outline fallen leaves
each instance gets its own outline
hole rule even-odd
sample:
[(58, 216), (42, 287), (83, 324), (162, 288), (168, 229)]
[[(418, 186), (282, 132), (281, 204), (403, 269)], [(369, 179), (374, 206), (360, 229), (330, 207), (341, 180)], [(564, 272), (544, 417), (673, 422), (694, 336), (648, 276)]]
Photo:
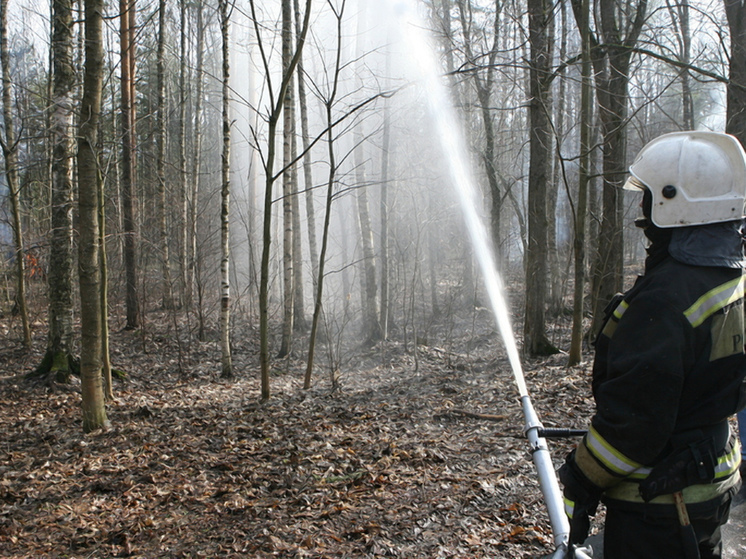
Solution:
[[(236, 382), (226, 383), (207, 377), (185, 379), (176, 374), (155, 373), (146, 361), (157, 357), (130, 351), (130, 378), (107, 409), (114, 428), (86, 436), (80, 430), (78, 394), (45, 391), (14, 378), (0, 381), (0, 423), (6, 438), (0, 450), (0, 554), (4, 557), (283, 557), (522, 558), (547, 553), (552, 541), (533, 466), (522, 433), (523, 421), (511, 373), (492, 345), (481, 344), (472, 361), (437, 349), (418, 347), (419, 370), (413, 370), (410, 355), (391, 342), (385, 352), (375, 352), (339, 378), (343, 391), (330, 395), (323, 379), (308, 393), (297, 388), (302, 366), (273, 378), (274, 399), (260, 404), (255, 371), (246, 368)], [(584, 381), (576, 370), (563, 382), (564, 368), (529, 367), (530, 386), (538, 392), (534, 402), (546, 425), (581, 426), (591, 407), (577, 392)]]

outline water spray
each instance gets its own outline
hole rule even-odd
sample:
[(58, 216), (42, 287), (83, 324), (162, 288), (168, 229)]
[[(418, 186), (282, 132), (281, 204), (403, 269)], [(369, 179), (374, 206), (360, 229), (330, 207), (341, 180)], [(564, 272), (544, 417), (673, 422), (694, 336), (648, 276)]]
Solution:
[(550, 557), (558, 559), (573, 557), (580, 559), (592, 557), (591, 549), (573, 549), (569, 542), (570, 528), (564, 509), (564, 502), (545, 437), (546, 433), (533, 407), (528, 391), (498, 272), (488, 238), (487, 229), (477, 211), (477, 191), (469, 166), (461, 129), (446, 87), (442, 81), (442, 71), (418, 13), (417, 0), (391, 0), (404, 38), (407, 42), (407, 53), (413, 60), (412, 66), (419, 71), (418, 81), (427, 95), (428, 104), (442, 149), (448, 163), (450, 175), (458, 194), (465, 221), (481, 270), (494, 315), (512, 368), (526, 422), (524, 431), (530, 445), (533, 461), (537, 470), (541, 489), (547, 508), (556, 550)]

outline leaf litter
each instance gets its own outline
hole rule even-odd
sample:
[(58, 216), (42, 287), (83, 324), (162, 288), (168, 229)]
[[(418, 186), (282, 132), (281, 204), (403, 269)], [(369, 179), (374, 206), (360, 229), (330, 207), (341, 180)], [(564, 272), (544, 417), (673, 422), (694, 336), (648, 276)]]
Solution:
[[(552, 535), (523, 430), (524, 423), (512, 374), (497, 335), (487, 330), (465, 355), (423, 345), (417, 347), (417, 360), (400, 344), (386, 341), (348, 363), (340, 377), (341, 388), (333, 393), (326, 375), (317, 375), (313, 389), (302, 391), (303, 362), (290, 360), (271, 379), (273, 394), (268, 402), (260, 402), (254, 343), (248, 337), (234, 347), (237, 379), (229, 382), (216, 378), (219, 367), (208, 344), (191, 347), (191, 375), (180, 374), (168, 352), (176, 353), (166, 336), (159, 337), (157, 351), (142, 352), (142, 340), (124, 332), (114, 334), (118, 360), (128, 368), (128, 379), (116, 384), (116, 401), (106, 404), (112, 429), (85, 435), (81, 431), (79, 389), (33, 385), (16, 376), (0, 377), (0, 425), (6, 436), (0, 450), (0, 557), (244, 557), (331, 558), (342, 557), (459, 558), (538, 557), (552, 550)], [(563, 356), (523, 364), (534, 404), (545, 426), (584, 427), (592, 408), (587, 367), (566, 369)], [(31, 370), (36, 355), (1, 349), (0, 360), (8, 358), (7, 372)], [(557, 467), (572, 442), (549, 441)]]

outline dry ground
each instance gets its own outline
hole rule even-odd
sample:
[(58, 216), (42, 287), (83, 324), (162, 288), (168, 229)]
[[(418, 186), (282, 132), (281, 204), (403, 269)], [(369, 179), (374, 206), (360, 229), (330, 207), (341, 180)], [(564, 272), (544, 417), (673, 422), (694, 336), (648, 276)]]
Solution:
[[(291, 361), (272, 377), (273, 398), (260, 404), (255, 337), (247, 328), (234, 348), (235, 381), (219, 380), (219, 352), (215, 344), (181, 346), (181, 358), (166, 326), (157, 334), (112, 333), (113, 362), (129, 376), (116, 384), (116, 401), (108, 404), (110, 431), (82, 434), (78, 385), (48, 387), (22, 380), (37, 365), (44, 342), (43, 328), (38, 328), (34, 352), (21, 352), (6, 328), (0, 339), (0, 429), (4, 435), (0, 449), (0, 557), (285, 557), (518, 558), (539, 556), (551, 550), (551, 535), (535, 472), (522, 432), (523, 420), (512, 375), (488, 316), (461, 339), (451, 339), (447, 347), (420, 345), (416, 354), (390, 341), (348, 360), (340, 374), (340, 390), (331, 393), (327, 375), (319, 375), (312, 390), (302, 391), (303, 363)], [(525, 362), (528, 383), (536, 409), (546, 426), (584, 427), (591, 411), (588, 365), (568, 370), (562, 355), (540, 362)], [(550, 443), (558, 465), (569, 443)], [(464, 412), (499, 416), (484, 420)], [(188, 371), (179, 373), (179, 359)]]

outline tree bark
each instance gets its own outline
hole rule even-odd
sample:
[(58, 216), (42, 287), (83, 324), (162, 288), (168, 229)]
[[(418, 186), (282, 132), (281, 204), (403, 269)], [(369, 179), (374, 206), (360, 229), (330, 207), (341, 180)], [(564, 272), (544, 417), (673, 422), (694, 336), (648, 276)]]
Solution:
[(363, 135), (360, 129), (363, 123), (358, 123), (356, 133), (355, 161), (357, 186), (356, 191), (357, 215), (362, 244), (363, 255), (361, 280), (362, 284), (363, 323), (362, 332), (363, 344), (372, 346), (382, 338), (382, 334), (378, 310), (376, 269), (373, 237), (370, 217), (365, 170), (365, 163), (363, 151)]
[[(603, 319), (603, 310), (614, 295), (623, 289), (623, 194), (621, 189), (626, 173), (626, 142), (625, 127), (627, 116), (628, 89), (630, 60), (646, 16), (647, 0), (640, 0), (626, 12), (626, 20), (618, 22), (619, 13), (615, 0), (599, 0), (600, 31), (602, 42), (591, 33), (592, 56), (603, 143), (603, 180), (602, 219), (598, 237), (597, 253), (594, 261), (592, 275), (591, 304), (593, 308), (593, 321), (589, 335), (594, 339)], [(579, 21), (580, 0), (571, 0), (576, 20)]]
[(121, 207), (123, 212), (125, 281), (126, 285), (126, 329), (137, 329), (140, 324), (140, 316), (137, 283), (137, 252), (135, 214), (135, 199), (136, 163), (134, 151), (136, 143), (135, 120), (135, 44), (133, 40), (136, 9), (135, 0), (120, 0), (121, 97), (122, 139)]
[(724, 0), (725, 7), (730, 34), (731, 47), (729, 69), (729, 80), (727, 86), (726, 132), (732, 134), (738, 138), (742, 145), (746, 145), (746, 6), (739, 0)]
[[(326, 255), (328, 244), (331, 213), (337, 169), (333, 128), (333, 108), (337, 95), (341, 68), (342, 34), (342, 22), (345, 4), (343, 0), (339, 11), (335, 13), (337, 20), (337, 44), (334, 74), (330, 96), (324, 100), (326, 120), (326, 135), (328, 154), (329, 172), (327, 180), (326, 199), (320, 255), (318, 265), (318, 273), (314, 298), (314, 310), (312, 319), (306, 370), (304, 380), (304, 390), (310, 390), (318, 330), (323, 308), (322, 301)], [(336, 379), (333, 373), (332, 378)]]
[(99, 171), (96, 150), (101, 101), (103, 69), (102, 0), (85, 0), (85, 65), (83, 95), (81, 103), (81, 118), (78, 141), (79, 207), (79, 276), (81, 299), (81, 378), (83, 425), (84, 433), (109, 426), (104, 403), (101, 369), (102, 365), (100, 256), (98, 219)]
[(257, 19), (255, 1), (249, 0), (256, 36), (263, 59), (270, 98), (271, 111), (268, 117), (267, 150), (264, 160), (266, 178), (263, 215), (263, 228), (262, 255), (260, 271), (259, 305), (260, 309), (260, 355), (261, 399), (266, 401), (270, 396), (269, 369), (270, 365), (269, 346), (269, 265), (271, 246), (271, 234), (272, 228), (271, 219), (273, 188), (277, 178), (274, 173), (275, 153), (274, 143), (276, 138), (278, 122), (282, 111), (286, 91), (290, 84), (290, 78), (296, 69), (310, 23), (311, 0), (306, 1), (303, 23), (297, 41), (297, 47), (288, 67), (284, 69), (277, 97), (272, 87), (269, 63), (265, 55), (259, 23)]
[(222, 42), (222, 136), (223, 142), (221, 158), (221, 290), (220, 313), (221, 335), (221, 378), (232, 378), (233, 374), (230, 343), (230, 143), (231, 139), (230, 98), (229, 19), (228, 0), (219, 0), (218, 4)]
[[(472, 75), (476, 90), (485, 142), (481, 157), (485, 168), (490, 194), (490, 229), (495, 259), (499, 263), (503, 262), (501, 235), (501, 216), (504, 197), (500, 189), (500, 181), (495, 163), (495, 135), (493, 119), (491, 109), (496, 57), (498, 52), (498, 43), (502, 5), (500, 0), (495, 0), (494, 6), (493, 39), (486, 65), (486, 75), (483, 79), (479, 71), (473, 71)], [(469, 64), (476, 66), (481, 65), (472, 51), (472, 39), (470, 30), (471, 14), (471, 3), (466, 4), (464, 0), (457, 1), (464, 40), (464, 47)]]
[(530, 99), (529, 110), (530, 132), (530, 157), (528, 187), (528, 249), (526, 255), (526, 274), (524, 338), (524, 351), (531, 356), (552, 354), (558, 351), (549, 341), (546, 334), (545, 311), (548, 278), (547, 273), (547, 186), (550, 182), (550, 166), (552, 152), (550, 82), (548, 78), (551, 74), (552, 38), (551, 28), (553, 24), (552, 4), (544, 0), (528, 0), (530, 55)]
[(5, 129), (5, 136), (2, 142), (2, 147), (5, 163), (6, 180), (11, 204), (12, 225), (15, 249), (16, 279), (16, 288), (15, 301), (16, 307), (21, 317), (22, 325), (23, 345), (26, 349), (31, 347), (31, 333), (27, 305), (25, 273), (25, 257), (24, 240), (20, 209), (20, 194), (19, 187), (17, 142), (15, 134), (15, 121), (13, 116), (11, 92), (13, 88), (11, 80), (10, 67), (10, 54), (8, 48), (7, 14), (8, 4), (7, 0), (0, 0), (0, 63), (2, 67), (2, 106)]
[(578, 22), (581, 35), (582, 60), (581, 65), (581, 91), (579, 181), (577, 203), (573, 216), (574, 222), (574, 286), (573, 317), (570, 349), (568, 359), (568, 366), (574, 366), (582, 362), (583, 322), (584, 310), (586, 235), (586, 216), (588, 204), (588, 189), (590, 172), (593, 123), (590, 31), (588, 24), (590, 13), (590, 0), (582, 0)]
[[(194, 292), (197, 287), (198, 257), (198, 246), (197, 242), (198, 230), (198, 212), (202, 151), (202, 132), (204, 77), (204, 38), (203, 7), (200, 1), (195, 8), (197, 11), (196, 52), (197, 61), (195, 73), (196, 82), (193, 133), (194, 142), (190, 189), (189, 250), (186, 297), (188, 310), (194, 308)], [(198, 338), (204, 341), (205, 323), (201, 295), (198, 301)]]
[(178, 183), (181, 206), (180, 227), (179, 260), (180, 293), (179, 302), (180, 306), (186, 306), (186, 298), (188, 279), (188, 265), (189, 253), (188, 248), (189, 236), (188, 232), (189, 202), (187, 175), (186, 129), (187, 121), (187, 0), (179, 0), (180, 19), (179, 78), (179, 121), (178, 132), (179, 154), (179, 179)]
[(165, 174), (166, 158), (166, 98), (165, 65), (166, 17), (166, 0), (159, 0), (157, 60), (157, 103), (156, 110), (157, 142), (156, 171), (158, 187), (158, 213), (160, 240), (160, 251), (162, 278), (161, 297), (161, 306), (165, 309), (173, 309), (174, 305), (172, 289), (166, 208), (166, 178)]
[[(284, 312), (281, 343), (278, 358), (286, 357), (290, 352), (292, 343), (294, 316), (294, 285), (295, 279), (293, 229), (293, 207), (292, 200), (294, 196), (292, 176), (292, 142), (291, 137), (293, 133), (294, 107), (293, 91), (294, 87), (294, 76), (290, 75), (283, 102), (283, 209), (283, 308)], [(293, 53), (292, 36), (292, 19), (291, 0), (282, 0), (282, 53), (283, 73), (287, 75)]]
[(73, 325), (73, 158), (73, 92), (75, 85), (75, 69), (73, 63), (73, 5), (71, 0), (53, 0), (53, 31), (52, 40), (53, 62), (52, 132), (53, 139), (51, 232), (48, 275), (49, 309), (48, 319), (49, 329), (46, 354), (43, 362), (52, 365), (40, 373), (52, 372), (57, 382), (68, 383), (70, 373), (79, 366), (73, 351), (74, 330)]
[[(301, 130), (303, 154), (304, 183), (309, 250), (312, 268), (312, 282), (315, 287), (318, 276), (318, 265), (319, 259), (316, 229), (316, 221), (313, 189), (314, 189), (310, 148), (307, 101), (305, 88), (303, 59), (302, 52), (298, 62), (298, 93), (301, 123)], [(301, 20), (298, 0), (294, 0), (294, 4), (296, 28), (296, 37), (300, 36), (301, 26)]]

